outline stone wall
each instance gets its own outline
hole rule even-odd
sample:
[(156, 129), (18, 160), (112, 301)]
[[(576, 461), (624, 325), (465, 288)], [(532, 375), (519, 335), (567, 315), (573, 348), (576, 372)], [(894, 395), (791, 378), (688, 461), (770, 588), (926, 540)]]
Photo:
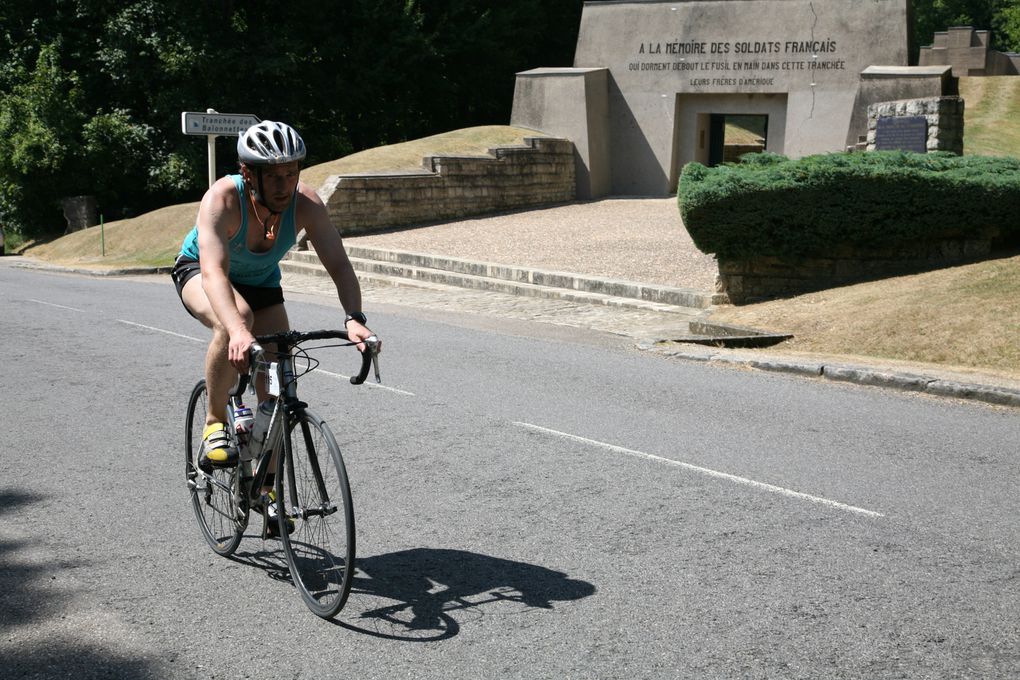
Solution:
[(761, 256), (744, 259), (719, 259), (718, 292), (726, 293), (733, 304), (742, 304), (773, 298), (790, 296), (857, 282), (919, 272), (986, 259), (992, 251), (998, 234), (997, 230), (990, 229), (979, 236), (968, 238), (952, 238), (885, 249), (870, 249), (838, 245), (828, 257), (771, 257)]
[(965, 101), (959, 97), (928, 97), (924, 98), (875, 103), (868, 107), (868, 122), (867, 151), (874, 151), (878, 118), (891, 117), (924, 117), (927, 122), (927, 151), (948, 151), (961, 155), (963, 151)]
[(990, 36), (988, 30), (976, 30), (970, 26), (950, 27), (946, 32), (935, 32), (932, 46), (920, 48), (919, 65), (950, 65), (955, 76), (984, 76), (1017, 75), (1020, 71), (1020, 54), (998, 52), (989, 48)]
[(510, 125), (539, 131), (549, 135), (568, 139), (573, 142), (577, 182), (577, 198), (585, 200), (604, 196), (611, 192), (611, 180), (609, 160), (608, 69), (538, 68), (517, 74)]
[(67, 224), (65, 234), (69, 234), (98, 224), (98, 206), (95, 196), (82, 196), (66, 197), (61, 200), (61, 205)]
[[(569, 140), (547, 137), (525, 138), (525, 145), (490, 149), (490, 156), (425, 156), (422, 173), (332, 176), (317, 191), (328, 208), (331, 218), (343, 235), (371, 232), (387, 228), (461, 218), (471, 216), (571, 201), (576, 198), (576, 182), (573, 144)], [(299, 248), (305, 248), (304, 233), (299, 235)]]

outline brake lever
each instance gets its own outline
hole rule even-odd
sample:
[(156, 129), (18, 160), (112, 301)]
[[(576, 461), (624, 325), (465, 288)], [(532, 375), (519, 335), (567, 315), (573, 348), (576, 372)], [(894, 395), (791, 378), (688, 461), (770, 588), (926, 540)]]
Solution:
[(379, 339), (373, 335), (366, 340), (366, 349), (371, 352), (372, 363), (374, 371), (375, 381), (377, 384), (381, 384), (381, 377), (378, 358), (379, 352)]
[(380, 342), (376, 336), (373, 335), (360, 341), (365, 344), (365, 349), (362, 353), (362, 360), (358, 375), (351, 377), (350, 382), (355, 385), (362, 384), (368, 376), (370, 362), (374, 366), (376, 382), (381, 383), (378, 361), (379, 346)]

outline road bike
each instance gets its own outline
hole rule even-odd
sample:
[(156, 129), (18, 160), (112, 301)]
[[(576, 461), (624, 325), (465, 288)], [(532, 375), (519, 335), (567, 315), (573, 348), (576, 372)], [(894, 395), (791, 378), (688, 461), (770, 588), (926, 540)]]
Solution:
[[(297, 398), (297, 379), (315, 369), (318, 363), (308, 352), (326, 347), (353, 346), (345, 330), (324, 330), (308, 332), (291, 331), (257, 337), (250, 354), (249, 371), (240, 377), (229, 395), (227, 432), (240, 453), (237, 466), (222, 469), (200, 464), (208, 397), (205, 380), (200, 380), (191, 392), (186, 415), (186, 477), (192, 505), (203, 535), (212, 550), (222, 556), (231, 556), (241, 542), (252, 510), (263, 515), (262, 538), (280, 537), (293, 582), (310, 610), (322, 618), (332, 618), (343, 608), (349, 594), (354, 573), (355, 553), (355, 524), (350, 487), (341, 452), (330, 427)], [(238, 433), (234, 419), (246, 390), (254, 391), (256, 385), (263, 385), (269, 396), (258, 409), (251, 433)], [(365, 340), (360, 372), (349, 379), (352, 384), (362, 384), (374, 365), (376, 382), (380, 382), (378, 364), (379, 340), (374, 336)], [(336, 339), (347, 343), (302, 347), (302, 343)], [(268, 486), (274, 493), (263, 492)]]

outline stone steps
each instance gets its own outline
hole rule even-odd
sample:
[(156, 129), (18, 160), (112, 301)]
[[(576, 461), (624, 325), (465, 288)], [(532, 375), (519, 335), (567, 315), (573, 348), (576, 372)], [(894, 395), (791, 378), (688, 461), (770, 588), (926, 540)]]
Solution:
[[(725, 301), (725, 296), (692, 290), (510, 265), (505, 265), (413, 252), (348, 245), (348, 254), (362, 281), (386, 285), (417, 285), (427, 287), (445, 286), (499, 292), (507, 294), (678, 314), (688, 317), (698, 315), (706, 308)], [(280, 266), (285, 272), (321, 276), (327, 275), (314, 252), (293, 250)]]

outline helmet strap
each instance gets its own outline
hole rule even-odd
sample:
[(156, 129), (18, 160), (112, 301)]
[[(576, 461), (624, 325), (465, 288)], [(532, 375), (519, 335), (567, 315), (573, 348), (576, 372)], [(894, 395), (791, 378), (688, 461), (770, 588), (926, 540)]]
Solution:
[[(258, 191), (252, 188), (249, 195), (251, 201), (253, 212), (263, 228), (263, 234), (264, 240), (273, 241), (276, 239), (276, 232), (281, 220), (277, 219), (273, 225), (269, 225), (274, 216), (280, 216), (280, 212), (274, 211), (263, 201), (262, 197), (264, 189), (263, 184), (263, 168), (259, 166), (256, 170), (258, 185)], [(258, 204), (268, 209), (265, 218), (259, 215)]]

